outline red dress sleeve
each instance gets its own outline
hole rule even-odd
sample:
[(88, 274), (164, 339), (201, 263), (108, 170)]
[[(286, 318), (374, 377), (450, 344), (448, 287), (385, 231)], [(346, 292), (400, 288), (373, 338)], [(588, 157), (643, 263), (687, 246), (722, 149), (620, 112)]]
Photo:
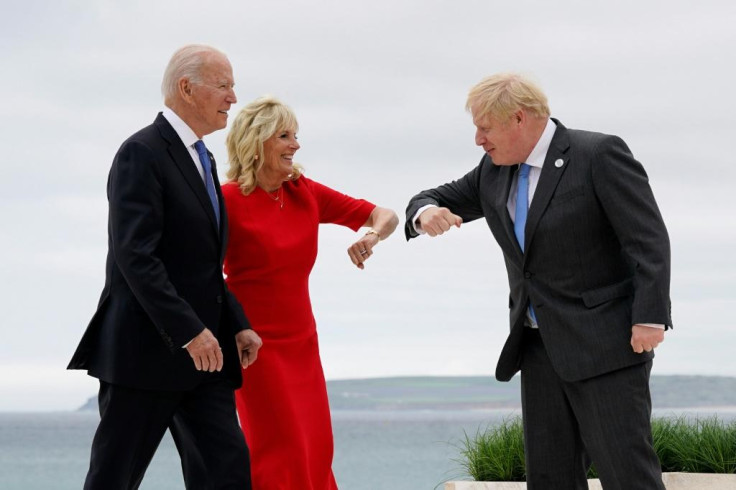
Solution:
[(376, 205), (365, 200), (361, 199), (357, 199), (341, 193), (315, 181), (302, 176), (300, 179), (304, 179), (305, 183), (309, 188), (317, 203), (319, 212), (319, 222), (336, 224), (348, 227), (356, 232), (367, 220)]

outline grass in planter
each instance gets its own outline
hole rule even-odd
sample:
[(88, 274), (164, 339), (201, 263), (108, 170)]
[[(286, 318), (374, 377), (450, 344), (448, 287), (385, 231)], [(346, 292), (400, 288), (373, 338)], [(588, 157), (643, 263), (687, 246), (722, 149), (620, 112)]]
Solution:
[[(652, 429), (654, 446), (664, 472), (717, 473), (736, 474), (736, 421), (726, 425), (716, 417), (701, 419), (681, 418), (657, 418), (652, 420)], [(465, 472), (476, 481), (524, 481), (525, 477), (522, 421), (520, 417), (508, 419), (484, 432), (479, 431), (472, 438), (466, 434), (460, 448), (461, 458), (457, 461)], [(591, 468), (587, 478), (596, 478), (595, 468)]]
[(653, 420), (652, 427), (655, 450), (659, 456), (663, 471), (674, 472), (711, 473), (721, 473), (732, 474), (736, 473), (736, 421), (726, 425), (716, 417), (689, 420), (685, 417), (671, 419), (661, 418)]
[(523, 431), (521, 418), (516, 417), (511, 419), (506, 419), (499, 425), (489, 428), (484, 432), (478, 431), (472, 439), (466, 432), (460, 448), (461, 459), (457, 460), (463, 470), (476, 481), (526, 481), (523, 439)]

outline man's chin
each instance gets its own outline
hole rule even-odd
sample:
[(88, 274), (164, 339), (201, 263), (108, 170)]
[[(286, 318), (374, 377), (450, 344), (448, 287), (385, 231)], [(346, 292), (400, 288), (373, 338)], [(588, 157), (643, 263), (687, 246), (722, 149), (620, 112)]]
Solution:
[(493, 152), (494, 151), (486, 151), (486, 155), (490, 158), (494, 165), (498, 166), (502, 166), (509, 165), (501, 158), (498, 159), (494, 157)]

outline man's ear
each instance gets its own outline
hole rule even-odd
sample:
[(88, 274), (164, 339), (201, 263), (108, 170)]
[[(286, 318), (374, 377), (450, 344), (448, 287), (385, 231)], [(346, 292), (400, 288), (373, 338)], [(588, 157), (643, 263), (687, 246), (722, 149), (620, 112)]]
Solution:
[(192, 85), (188, 78), (181, 78), (178, 82), (177, 87), (182, 100), (187, 101), (187, 102), (191, 100), (192, 92)]
[(520, 109), (513, 114), (511, 119), (513, 124), (517, 125), (517, 126), (521, 125), (525, 122), (526, 118), (526, 114), (525, 113), (522, 109)]

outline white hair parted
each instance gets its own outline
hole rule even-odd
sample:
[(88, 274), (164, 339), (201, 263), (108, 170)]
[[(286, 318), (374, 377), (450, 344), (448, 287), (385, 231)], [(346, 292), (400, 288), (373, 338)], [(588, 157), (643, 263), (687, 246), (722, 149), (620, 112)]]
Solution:
[(170, 103), (177, 93), (177, 84), (182, 78), (186, 78), (193, 83), (201, 83), (201, 69), (210, 54), (218, 54), (225, 56), (222, 52), (211, 46), (200, 44), (191, 44), (182, 47), (173, 54), (165, 70), (162, 82), (161, 90), (166, 104)]

